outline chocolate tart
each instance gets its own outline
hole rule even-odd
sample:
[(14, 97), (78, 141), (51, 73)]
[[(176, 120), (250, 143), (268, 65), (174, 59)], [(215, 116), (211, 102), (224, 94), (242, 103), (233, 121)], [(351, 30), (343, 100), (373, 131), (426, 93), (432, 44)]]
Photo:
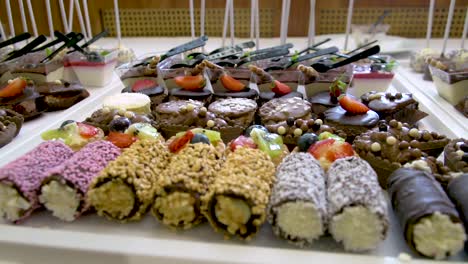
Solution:
[(355, 137), (373, 128), (378, 124), (379, 118), (378, 114), (374, 111), (370, 110), (363, 114), (358, 114), (356, 115), (348, 113), (347, 111), (340, 106), (335, 107), (331, 108), (324, 112), (325, 125), (326, 124), (335, 128), (343, 131), (346, 133), (348, 142), (352, 142)]
[(427, 113), (423, 112), (419, 110), (419, 104), (413, 97), (411, 93), (404, 93), (396, 92), (398, 93), (382, 92), (371, 92), (361, 95), (361, 101), (371, 109), (379, 114), (380, 119), (388, 121), (395, 119), (404, 123), (408, 123), (412, 125), (416, 124), (418, 121), (427, 116)]
[(209, 104), (210, 100), (211, 102), (212, 93), (209, 89), (205, 88), (199, 91), (190, 91), (180, 88), (174, 88), (169, 90), (169, 101), (182, 100), (194, 100), (203, 102), (205, 104)]
[(323, 116), (323, 113), (329, 109), (335, 107), (339, 105), (338, 101), (335, 97), (331, 97), (329, 91), (323, 91), (314, 94), (310, 97), (309, 97), (308, 101), (312, 104), (312, 113), (318, 116), (319, 117)]
[(11, 110), (7, 109), (0, 109), (0, 148), (6, 145), (12, 141), (14, 137), (16, 137), (20, 131), (24, 120), (21, 115)]
[(114, 118), (126, 116), (125, 117), (129, 118), (131, 123), (148, 123), (155, 127), (157, 126), (152, 115), (138, 114), (134, 113), (134, 112), (116, 109), (110, 109), (105, 107), (95, 111), (91, 116), (86, 118), (83, 122), (84, 123), (97, 127), (103, 130), (106, 136), (109, 132), (109, 125)]
[[(47, 110), (47, 104), (45, 103), (44, 96), (39, 94), (33, 84), (28, 83), (21, 94), (17, 96), (11, 97), (0, 98), (0, 107), (10, 109), (14, 111), (23, 116), (24, 120), (29, 120), (34, 118), (38, 116)], [(9, 84), (5, 84), (0, 86), (0, 90), (7, 86)]]
[(311, 104), (307, 101), (297, 97), (290, 98), (276, 98), (269, 101), (260, 107), (258, 114), (261, 120), (260, 120), (263, 125), (267, 125), (277, 123), (282, 121), (286, 121), (290, 118), (299, 119), (304, 119), (306, 120), (311, 119)]
[(244, 98), (253, 100), (257, 100), (259, 96), (259, 93), (254, 89), (252, 89), (248, 87), (247, 86), (244, 90), (237, 92), (226, 90), (221, 91), (217, 91), (215, 90), (213, 94), (213, 100), (215, 101), (219, 99), (236, 98)]

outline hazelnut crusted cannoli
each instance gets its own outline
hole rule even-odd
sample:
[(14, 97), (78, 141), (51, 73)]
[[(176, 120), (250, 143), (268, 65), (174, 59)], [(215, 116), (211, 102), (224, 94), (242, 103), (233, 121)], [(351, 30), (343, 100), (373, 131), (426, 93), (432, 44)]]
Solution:
[(225, 163), (215, 179), (213, 184), (209, 186), (209, 190), (207, 194), (202, 197), (202, 211), (215, 231), (224, 233), (226, 238), (233, 236), (237, 236), (243, 239), (250, 240), (257, 232), (266, 219), (266, 208), (268, 204), (272, 186), (275, 180), (275, 166), (267, 154), (257, 149), (252, 149), (248, 147), (239, 147), (227, 156)]
[(161, 187), (156, 195), (152, 209), (152, 214), (166, 225), (171, 227), (188, 229), (202, 222), (204, 218), (200, 211), (200, 197), (206, 194), (208, 188), (213, 182), (217, 172), (220, 170), (223, 160), (223, 154), (211, 144), (199, 143), (188, 144), (177, 153), (172, 156), (166, 169), (161, 175), (159, 183)]
[(39, 201), (56, 217), (65, 221), (73, 221), (81, 214), (89, 209), (89, 204), (85, 203), (85, 199), (90, 183), (108, 163), (118, 157), (121, 152), (119, 148), (113, 144), (107, 141), (100, 140), (88, 144), (78, 152), (77, 152), (68, 160), (48, 172), (48, 176), (44, 180), (40, 190)]
[(357, 157), (347, 157), (335, 161), (328, 170), (327, 189), (328, 210), (330, 219), (329, 224), (329, 231), (335, 240), (343, 243), (345, 250), (354, 251), (361, 251), (373, 249), (382, 241), (386, 238), (389, 225), (387, 206), (385, 198), (379, 185), (376, 173), (367, 162)]
[(403, 229), (405, 240), (410, 247), (421, 255), (437, 259), (441, 259), (451, 255), (457, 254), (463, 247), (466, 236), (465, 231), (455, 207), (434, 177), (426, 171), (409, 168), (400, 168), (392, 173), (388, 181), (388, 190), (392, 205), (395, 212)]
[(110, 162), (102, 172), (96, 177), (92, 181), (88, 191), (87, 202), (96, 209), (98, 215), (123, 222), (139, 220), (143, 217), (149, 207), (153, 202), (155, 193), (158, 187), (158, 178), (167, 165), (170, 154), (165, 144), (159, 140), (153, 139), (141, 140), (134, 143), (128, 148), (124, 150), (118, 158)]
[(317, 160), (311, 154), (298, 152), (288, 155), (282, 162), (278, 168), (276, 174), (277, 178), (272, 193), (268, 211), (268, 220), (272, 226), (275, 235), (285, 239), (292, 243), (301, 247), (309, 245), (316, 239), (325, 233), (327, 218), (326, 188), (324, 171)]
[(26, 218), (36, 209), (40, 207), (38, 196), (37, 194), (43, 180), (47, 176), (47, 171), (69, 159), (73, 155), (73, 151), (61, 141), (48, 141), (42, 143), (38, 146), (26, 154), (8, 164), (0, 169), (0, 217), (5, 217), (6, 220), (17, 223), (19, 221)]

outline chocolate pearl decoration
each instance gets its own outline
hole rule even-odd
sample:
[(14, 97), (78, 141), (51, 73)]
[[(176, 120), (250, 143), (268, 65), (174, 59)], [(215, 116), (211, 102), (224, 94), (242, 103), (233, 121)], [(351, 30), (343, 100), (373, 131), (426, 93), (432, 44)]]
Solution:
[(187, 111), (193, 111), (195, 107), (193, 104), (187, 104), (186, 107)]
[(406, 141), (401, 141), (399, 145), (400, 150), (401, 149), (405, 149), (409, 148), (410, 144)]
[(391, 120), (389, 123), (390, 126), (394, 128), (397, 128), (398, 126), (398, 121), (394, 120)]
[(397, 140), (395, 137), (391, 136), (389, 137), (387, 137), (386, 142), (387, 144), (392, 145), (396, 144)]
[(293, 126), (295, 122), (294, 118), (293, 117), (289, 117), (286, 122), (288, 126)]
[(297, 137), (301, 136), (303, 132), (304, 131), (298, 128), (297, 127), (294, 131), (294, 135)]
[(277, 133), (281, 135), (282, 135), (286, 133), (286, 128), (284, 126), (280, 126), (279, 128), (278, 126)]
[(310, 129), (311, 128), (313, 127), (315, 123), (313, 119), (307, 121), (307, 125)]
[(308, 128), (307, 124), (301, 124), (303, 125), (299, 128), (303, 131), (307, 131), (308, 129)]
[(207, 123), (207, 127), (209, 127), (210, 128), (215, 126), (215, 122), (212, 120), (208, 120)]
[(304, 120), (300, 119), (299, 119), (295, 121), (296, 126), (298, 127), (302, 127), (303, 123), (304, 125)]
[(373, 152), (377, 152), (381, 150), (381, 145), (377, 142), (373, 142), (371, 145), (371, 151)]

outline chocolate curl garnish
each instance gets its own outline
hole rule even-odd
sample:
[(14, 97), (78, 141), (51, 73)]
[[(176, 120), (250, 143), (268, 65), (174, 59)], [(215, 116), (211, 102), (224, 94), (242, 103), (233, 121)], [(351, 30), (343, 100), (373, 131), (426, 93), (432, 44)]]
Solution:
[(254, 65), (248, 65), (250, 71), (251, 71), (259, 77), (259, 80), (257, 81), (266, 82), (271, 82), (274, 80), (272, 76), (268, 73), (266, 72), (262, 69)]
[(213, 70), (218, 69), (224, 69), (224, 68), (207, 60), (203, 60), (202, 62), (205, 66), (206, 67)]
[(202, 61), (202, 62), (196, 65), (191, 72), (191, 75), (194, 76), (201, 74), (206, 66), (205, 61)]
[(149, 74), (155, 74), (157, 70), (157, 64), (159, 63), (160, 59), (160, 57), (158, 56), (154, 56), (151, 60), (149, 64), (147, 66), (145, 70), (145, 74), (151, 75)]
[(319, 74), (314, 68), (310, 67), (300, 64), (299, 66), (298, 64), (297, 70), (301, 71), (303, 73), (307, 76), (309, 77), (313, 77), (318, 78)]

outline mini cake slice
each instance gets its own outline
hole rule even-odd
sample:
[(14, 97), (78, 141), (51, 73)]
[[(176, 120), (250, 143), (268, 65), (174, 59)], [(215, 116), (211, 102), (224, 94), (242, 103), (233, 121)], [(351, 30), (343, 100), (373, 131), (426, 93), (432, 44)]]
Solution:
[(47, 106), (44, 100), (44, 96), (40, 95), (36, 90), (34, 82), (26, 80), (25, 78), (20, 77), (13, 79), (9, 80), (7, 84), (0, 84), (0, 106), (5, 108), (10, 109), (22, 115), (25, 120), (29, 120), (38, 116), (47, 110)]
[(36, 86), (36, 90), (40, 95), (44, 96), (44, 102), (47, 107), (47, 111), (53, 111), (66, 109), (76, 104), (90, 95), (88, 91), (79, 83), (71, 83), (59, 80), (54, 80), (56, 81), (43, 83)]
[(413, 97), (411, 93), (405, 93), (377, 92), (374, 91), (363, 94), (361, 97), (362, 102), (366, 105), (372, 110), (378, 113), (381, 119), (388, 121), (395, 119), (399, 121), (413, 125), (423, 118), (427, 116), (427, 114), (419, 110), (419, 104)]

